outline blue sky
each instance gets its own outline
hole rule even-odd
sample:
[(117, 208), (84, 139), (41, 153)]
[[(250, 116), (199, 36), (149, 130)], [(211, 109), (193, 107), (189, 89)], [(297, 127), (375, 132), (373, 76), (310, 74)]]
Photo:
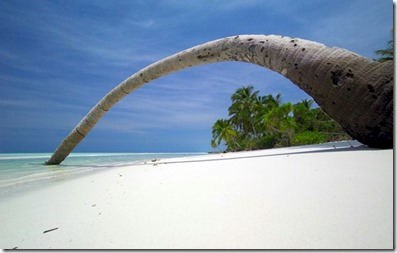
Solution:
[[(393, 4), (391, 0), (173, 0), (82, 1), (78, 0), (59, 1), (33, 0), (2, 0), (0, 6), (0, 152), (52, 152), (84, 115), (110, 90), (128, 77), (151, 63), (190, 47), (219, 38), (241, 34), (277, 34), (317, 41), (332, 47), (342, 47), (370, 58), (375, 58), (374, 50), (385, 48), (390, 39), (393, 26)], [(254, 65), (233, 62), (212, 64), (184, 70), (153, 81), (127, 96), (112, 108), (75, 150), (75, 152), (189, 152), (210, 151), (211, 127), (218, 118), (226, 118), (231, 94), (242, 85), (252, 85), (264, 95), (282, 93), (284, 102), (296, 102), (309, 97), (281, 75)]]

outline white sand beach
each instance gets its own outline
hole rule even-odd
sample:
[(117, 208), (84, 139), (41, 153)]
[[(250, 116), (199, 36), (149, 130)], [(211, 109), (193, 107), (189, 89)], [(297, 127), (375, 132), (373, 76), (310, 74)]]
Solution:
[(3, 249), (220, 249), (393, 249), (393, 150), (368, 149), (362, 146), (350, 147), (350, 143), (344, 143), (222, 154), (215, 154), (186, 158), (165, 159), (141, 165), (115, 168), (61, 182), (0, 201), (0, 244)]

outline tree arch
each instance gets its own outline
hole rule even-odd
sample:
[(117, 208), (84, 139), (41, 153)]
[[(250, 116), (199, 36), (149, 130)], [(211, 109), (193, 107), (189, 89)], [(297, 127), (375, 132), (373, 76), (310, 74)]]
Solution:
[(118, 85), (97, 103), (60, 144), (45, 164), (60, 164), (72, 151), (111, 107), (127, 95), (147, 83), (170, 73), (198, 65), (228, 61), (236, 61), (252, 63), (270, 69), (283, 75), (311, 96), (324, 111), (341, 125), (347, 133), (359, 141), (369, 146), (379, 148), (391, 148), (393, 144), (393, 62), (380, 63), (340, 48), (330, 48), (316, 42), (283, 36), (267, 35), (241, 35), (220, 39), (202, 44), (180, 52), (154, 63), (139, 71)]

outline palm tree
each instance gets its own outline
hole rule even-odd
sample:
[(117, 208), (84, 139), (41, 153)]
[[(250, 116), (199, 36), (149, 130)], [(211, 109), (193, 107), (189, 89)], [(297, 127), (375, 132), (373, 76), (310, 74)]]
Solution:
[(314, 117), (313, 110), (311, 110), (311, 108), (314, 102), (311, 100), (304, 99), (300, 102), (296, 103), (293, 107), (293, 113), (295, 120), (297, 123), (302, 129), (298, 130), (305, 131), (312, 131), (314, 130), (313, 125), (314, 121)]
[(255, 119), (255, 122), (260, 133), (266, 133), (267, 129), (266, 130), (266, 125), (265, 118), (266, 120), (266, 115), (270, 112), (275, 108), (279, 107), (282, 103), (281, 95), (279, 92), (275, 97), (271, 94), (264, 96), (260, 96), (258, 99), (258, 104), (257, 109), (258, 107), (258, 112)]
[(134, 74), (113, 89), (93, 107), (56, 149), (46, 164), (60, 164), (80, 142), (111, 107), (127, 95), (150, 81), (171, 73), (194, 66), (211, 63), (229, 61), (238, 61), (256, 64), (280, 73), (309, 94), (325, 112), (338, 122), (348, 134), (359, 141), (372, 147), (385, 148), (393, 148), (393, 61), (388, 61), (382, 63), (368, 59), (346, 50), (334, 47), (330, 48), (322, 44), (301, 39), (271, 35), (239, 35), (208, 42), (180, 52), (150, 65)]
[(314, 102), (315, 101), (311, 100), (303, 99), (301, 102), (302, 105), (308, 110), (310, 110)]
[(291, 103), (286, 103), (279, 106), (273, 108), (262, 116), (262, 122), (265, 131), (268, 135), (273, 136), (278, 136), (274, 138), (278, 140), (279, 144), (283, 146), (290, 146), (290, 141), (295, 131), (296, 125), (294, 118), (290, 115), (293, 110), (293, 107)]
[(244, 87), (237, 89), (235, 93), (231, 97), (232, 101), (232, 105), (229, 109), (229, 114), (231, 122), (240, 130), (246, 133), (256, 136), (256, 131), (254, 123), (254, 119), (255, 115), (253, 114), (257, 111), (256, 108), (258, 99), (258, 95), (259, 91), (254, 91), (252, 86), (247, 86), (249, 87)]
[[(377, 60), (380, 62), (393, 61), (394, 59), (394, 42), (393, 37), (388, 43), (388, 47), (385, 49), (377, 50), (374, 52), (378, 55), (383, 56)], [(392, 38), (393, 36), (393, 31), (392, 33)]]
[(238, 134), (237, 132), (233, 127), (229, 120), (219, 119), (221, 120), (217, 120), (213, 126), (212, 134), (213, 138), (211, 141), (211, 146), (214, 148), (218, 147), (222, 141), (226, 141), (225, 142), (228, 147), (240, 146), (239, 145), (236, 140)]
[(272, 94), (262, 97), (260, 98), (261, 102), (264, 106), (267, 109), (271, 110), (272, 108), (280, 106), (282, 103), (281, 95), (282, 94), (278, 93), (275, 98)]

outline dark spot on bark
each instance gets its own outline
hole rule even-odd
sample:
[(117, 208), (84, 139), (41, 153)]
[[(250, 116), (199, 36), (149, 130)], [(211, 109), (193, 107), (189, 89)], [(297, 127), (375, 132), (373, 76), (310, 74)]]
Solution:
[(339, 84), (340, 79), (343, 73), (343, 70), (339, 69), (340, 70), (332, 71), (331, 72), (331, 79), (334, 86), (335, 84), (335, 86)]
[(141, 73), (140, 76), (141, 77), (144, 75)]
[(325, 64), (329, 65), (332, 63), (328, 62)]
[(251, 38), (247, 39), (247, 41), (252, 41), (253, 39), (254, 38)]
[(368, 84), (367, 87), (370, 92), (373, 93), (375, 92), (374, 86), (373, 86), (370, 84)]
[(292, 43), (296, 41), (294, 40), (289, 41), (292, 42)]
[(207, 58), (209, 57), (207, 55), (203, 56), (204, 55), (198, 55), (197, 58), (204, 61), (207, 61), (206, 57)]
[(318, 76), (319, 75), (315, 74), (315, 78), (318, 78)]
[(264, 42), (265, 41), (261, 41), (259, 42), (263, 44)]
[(260, 51), (263, 52), (264, 48), (263, 46)]
[(80, 135), (84, 137), (85, 137), (85, 135), (81, 133), (77, 128), (76, 131), (79, 135)]
[(347, 91), (351, 91), (351, 88), (347, 88)]
[(294, 44), (294, 47), (298, 46), (296, 45), (298, 44)]
[(236, 36), (235, 38), (234, 36), (234, 39), (238, 39), (239, 37), (240, 36)]
[(216, 55), (212, 54), (208, 53), (207, 55), (198, 55), (197, 58), (204, 61), (207, 61), (207, 57), (208, 58), (215, 56)]
[(183, 60), (182, 59), (178, 59), (179, 62)]
[(305, 51), (305, 48), (302, 48), (302, 51)]
[(335, 105), (336, 105), (335, 101), (332, 101), (332, 104)]
[(285, 62), (286, 60), (286, 58), (284, 58), (283, 57), (282, 62)]
[(354, 76), (354, 74), (350, 72), (348, 73), (346, 73), (346, 77), (353, 78)]
[(250, 52), (254, 52), (256, 45), (251, 45), (248, 49)]

